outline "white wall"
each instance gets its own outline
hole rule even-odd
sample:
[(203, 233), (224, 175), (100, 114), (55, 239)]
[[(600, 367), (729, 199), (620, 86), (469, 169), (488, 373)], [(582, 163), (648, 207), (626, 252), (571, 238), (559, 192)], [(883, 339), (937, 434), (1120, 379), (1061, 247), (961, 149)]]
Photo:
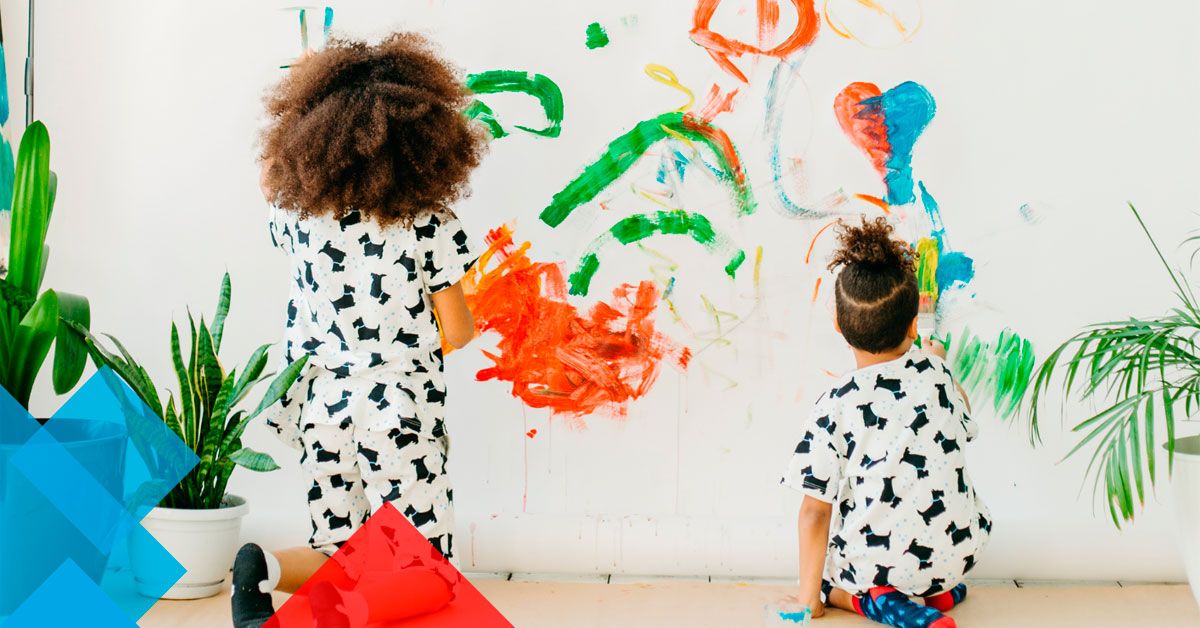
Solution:
[[(922, 29), (908, 46), (871, 50), (822, 31), (789, 102), (786, 153), (806, 159), (808, 190), (880, 193), (878, 177), (832, 121), (832, 96), (850, 81), (922, 82), (938, 100), (938, 116), (916, 148), (915, 168), (938, 197), (954, 244), (980, 262), (973, 300), (955, 314), (978, 329), (1009, 324), (1044, 349), (1086, 323), (1161, 311), (1172, 305), (1166, 280), (1123, 203), (1133, 199), (1170, 250), (1196, 222), (1194, 185), (1200, 133), (1190, 111), (1199, 96), (1194, 3), (1183, 0), (1138, 4), (1087, 1), (979, 3), (928, 0)], [(448, 358), (461, 561), (477, 570), (788, 576), (795, 570), (794, 496), (775, 485), (814, 390), (850, 361), (829, 325), (827, 304), (807, 302), (820, 264), (804, 265), (804, 249), (823, 221), (791, 221), (770, 210), (761, 157), (762, 95), (771, 65), (763, 63), (735, 112), (719, 119), (739, 143), (763, 203), (756, 215), (734, 221), (723, 191), (697, 178), (681, 194), (747, 245), (764, 247), (762, 306), (753, 312), (752, 287), (723, 280), (718, 264), (684, 245), (660, 245), (686, 263), (678, 285), (687, 316), (700, 327), (699, 294), (747, 317), (728, 345), (703, 351), (686, 373), (666, 368), (650, 395), (631, 404), (627, 418), (589, 417), (584, 430), (520, 405), (502, 382), (475, 383), (473, 373), (487, 363), (476, 346)], [(224, 352), (227, 361), (243, 359), (257, 343), (280, 338), (287, 279), (282, 258), (269, 247), (253, 156), (262, 94), (297, 43), (293, 18), (268, 1), (42, 0), (38, 1), (38, 116), (49, 125), (60, 184), (47, 285), (91, 296), (95, 328), (116, 334), (167, 383), (169, 317), (210, 310), (222, 271), (233, 274), (234, 295)], [(692, 3), (427, 0), (336, 2), (335, 28), (356, 36), (377, 36), (392, 28), (426, 28), (466, 70), (521, 68), (551, 75), (567, 94), (564, 133), (554, 141), (517, 134), (496, 143), (461, 214), (476, 234), (513, 218), (538, 259), (572, 261), (604, 223), (596, 209), (554, 232), (535, 220), (545, 203), (614, 137), (637, 121), (678, 105), (680, 95), (644, 77), (643, 64), (664, 63), (700, 94), (714, 81), (731, 84), (688, 38)], [(1118, 533), (1082, 490), (1082, 459), (1056, 463), (1072, 442), (1049, 424), (1046, 447), (1030, 450), (1023, 430), (983, 414), (984, 435), (970, 451), (971, 472), (996, 518), (995, 538), (977, 573), (980, 577), (1180, 579), (1165, 489), (1130, 528)], [(245, 535), (274, 546), (303, 543), (308, 531), (302, 477), (294, 456), (256, 426), (249, 444), (275, 453), (285, 469), (266, 476), (237, 471), (232, 488), (252, 500)], [(618, 282), (647, 278), (648, 257), (630, 247), (596, 279), (593, 295), (603, 297)], [(18, 14), (25, 2), (3, 1), (13, 105), (20, 111)], [(583, 47), (584, 27), (595, 19), (607, 24), (614, 44), (596, 52)], [(701, 345), (659, 311), (663, 331), (695, 348)], [(1031, 202), (1044, 220), (1028, 227), (1016, 211)], [(35, 401), (44, 413), (58, 405), (44, 387)], [(615, 211), (646, 210), (626, 193)], [(504, 111), (535, 112), (513, 98)], [(831, 242), (822, 240), (814, 256), (822, 260)], [(621, 26), (626, 15), (638, 15), (637, 27)]]

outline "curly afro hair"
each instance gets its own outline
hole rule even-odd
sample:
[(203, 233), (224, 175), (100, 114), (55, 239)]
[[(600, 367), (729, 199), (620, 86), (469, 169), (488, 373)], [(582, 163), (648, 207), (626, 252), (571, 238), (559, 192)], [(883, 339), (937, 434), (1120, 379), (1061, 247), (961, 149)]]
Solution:
[(916, 256), (910, 245), (893, 237), (894, 228), (882, 217), (869, 221), (864, 217), (858, 226), (840, 224), (838, 235), (840, 246), (831, 259), (829, 269), (842, 268), (837, 277), (835, 288), (836, 316), (841, 332), (851, 346), (870, 353), (881, 353), (898, 348), (905, 341), (909, 329), (919, 310), (919, 295), (915, 266)]
[(463, 114), (471, 96), (454, 67), (440, 57), (429, 40), (414, 33), (395, 33), (376, 45), (345, 39), (331, 39), (323, 50), (294, 65), (287, 76), (270, 91), (264, 101), (271, 120), (262, 137), (263, 185), (277, 205), (305, 216), (330, 214), (339, 219), (355, 208), (384, 226), (398, 222), (409, 227), (415, 218), (430, 212), (444, 213), (468, 192), (468, 178), (486, 150), (486, 130)]

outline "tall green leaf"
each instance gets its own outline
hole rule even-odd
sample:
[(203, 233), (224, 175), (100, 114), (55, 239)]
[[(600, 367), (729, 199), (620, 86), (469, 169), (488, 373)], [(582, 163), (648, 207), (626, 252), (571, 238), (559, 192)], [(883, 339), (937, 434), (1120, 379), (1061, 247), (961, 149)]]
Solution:
[(39, 298), (17, 326), (15, 331), (11, 357), (16, 368), (10, 371), (9, 392), (23, 407), (28, 408), (33, 386), (36, 376), (50, 349), (58, 329), (58, 299), (56, 293), (48, 290)]
[(231, 299), (231, 282), (229, 273), (227, 271), (223, 277), (221, 288), (219, 295), (217, 308), (213, 319), (211, 331), (212, 340), (215, 351), (219, 353), (226, 318), (230, 307)]
[[(80, 379), (86, 365), (88, 351), (83, 339), (69, 325), (59, 325), (55, 342), (55, 355), (52, 376), (52, 383), (57, 394), (64, 394), (70, 391)], [(84, 328), (90, 327), (90, 305), (86, 298), (78, 295), (58, 292), (60, 319), (74, 323)]]
[(50, 147), (48, 131), (39, 120), (26, 127), (19, 147), (14, 176), (9, 259), (9, 272), (6, 278), (14, 287), (30, 295), (38, 294), (43, 266), (43, 250), (49, 217), (49, 155)]

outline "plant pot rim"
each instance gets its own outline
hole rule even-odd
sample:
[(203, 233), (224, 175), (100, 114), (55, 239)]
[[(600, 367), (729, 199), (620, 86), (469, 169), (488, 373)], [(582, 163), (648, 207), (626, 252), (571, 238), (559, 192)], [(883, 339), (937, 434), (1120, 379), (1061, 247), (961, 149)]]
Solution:
[(243, 517), (250, 511), (245, 499), (239, 496), (231, 494), (226, 494), (221, 507), (212, 509), (194, 509), (157, 507), (153, 508), (147, 516), (160, 520), (211, 521), (235, 519)]

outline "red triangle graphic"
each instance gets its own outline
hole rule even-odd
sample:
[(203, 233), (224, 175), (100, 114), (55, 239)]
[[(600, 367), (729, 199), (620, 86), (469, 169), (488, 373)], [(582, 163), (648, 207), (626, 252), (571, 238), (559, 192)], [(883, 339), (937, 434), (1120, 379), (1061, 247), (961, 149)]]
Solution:
[(369, 628), (396, 626), (407, 628), (460, 627), (483, 628), (513, 627), (484, 597), (404, 516), (389, 503), (385, 504), (264, 624), (264, 628)]

